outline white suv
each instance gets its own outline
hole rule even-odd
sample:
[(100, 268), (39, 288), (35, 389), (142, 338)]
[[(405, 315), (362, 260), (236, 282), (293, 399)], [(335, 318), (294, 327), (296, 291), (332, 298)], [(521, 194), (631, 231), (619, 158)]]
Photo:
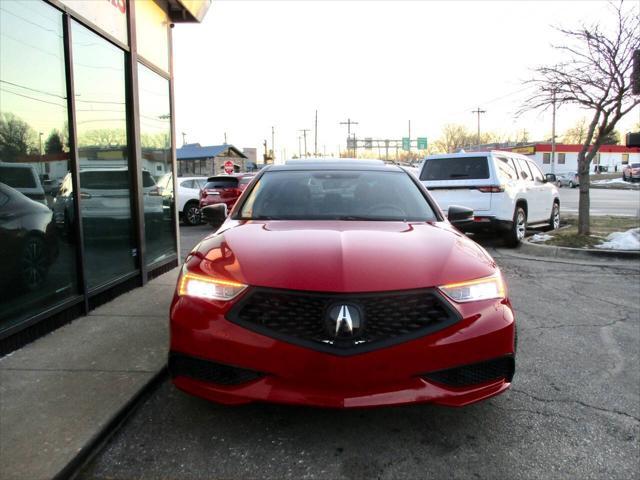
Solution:
[(509, 152), (493, 151), (483, 152), (447, 154), (430, 156), (425, 159), (420, 170), (420, 179), (445, 213), (452, 204), (474, 209), (474, 222), (463, 228), (467, 232), (488, 230), (502, 232), (508, 244), (515, 246), (524, 238), (527, 226), (547, 225), (552, 229), (558, 229), (560, 221), (560, 205), (558, 189), (553, 182), (547, 179), (535, 162), (524, 156)]
[[(199, 205), (201, 190), (207, 182), (207, 177), (177, 177), (177, 194), (175, 199), (179, 213), (179, 217), (185, 225), (196, 225), (201, 223), (201, 215)], [(160, 186), (166, 188), (172, 181), (172, 173), (167, 173), (159, 182)]]

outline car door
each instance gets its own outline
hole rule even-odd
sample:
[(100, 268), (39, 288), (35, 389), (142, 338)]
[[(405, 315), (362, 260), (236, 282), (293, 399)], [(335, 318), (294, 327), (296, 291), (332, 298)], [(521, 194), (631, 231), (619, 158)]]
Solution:
[(518, 168), (518, 173), (520, 177), (520, 192), (519, 196), (525, 200), (527, 204), (527, 221), (530, 223), (539, 221), (541, 214), (540, 208), (539, 193), (536, 189), (533, 179), (533, 175), (526, 159), (515, 157), (514, 160)]
[(555, 187), (552, 183), (545, 181), (545, 176), (534, 161), (527, 161), (533, 175), (533, 180), (536, 197), (540, 211), (540, 216), (539, 221), (545, 221), (550, 218), (553, 205)]

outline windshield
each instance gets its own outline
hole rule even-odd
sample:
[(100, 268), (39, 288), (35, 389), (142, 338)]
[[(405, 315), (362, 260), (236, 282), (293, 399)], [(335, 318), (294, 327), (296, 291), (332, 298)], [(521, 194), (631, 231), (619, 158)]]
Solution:
[(437, 217), (420, 190), (406, 172), (356, 171), (276, 171), (265, 173), (254, 186), (242, 206), (236, 218), (249, 219), (356, 220), (403, 221), (435, 221)]

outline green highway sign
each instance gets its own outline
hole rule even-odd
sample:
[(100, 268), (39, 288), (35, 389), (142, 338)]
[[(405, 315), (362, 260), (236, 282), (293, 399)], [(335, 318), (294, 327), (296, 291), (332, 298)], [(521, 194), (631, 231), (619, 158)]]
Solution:
[(418, 137), (417, 140), (417, 149), (420, 150), (426, 150), (428, 144), (427, 137)]
[(403, 137), (402, 140), (402, 149), (406, 151), (409, 151), (410, 149), (410, 138), (408, 137)]

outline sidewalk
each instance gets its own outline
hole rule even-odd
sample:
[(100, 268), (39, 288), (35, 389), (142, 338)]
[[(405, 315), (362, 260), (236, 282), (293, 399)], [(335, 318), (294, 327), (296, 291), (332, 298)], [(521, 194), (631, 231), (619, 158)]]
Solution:
[(166, 364), (169, 308), (179, 269), (175, 268), (145, 285), (123, 295), (82, 317), (0, 360), (0, 479), (52, 479), (108, 424), (113, 417), (160, 372)]

